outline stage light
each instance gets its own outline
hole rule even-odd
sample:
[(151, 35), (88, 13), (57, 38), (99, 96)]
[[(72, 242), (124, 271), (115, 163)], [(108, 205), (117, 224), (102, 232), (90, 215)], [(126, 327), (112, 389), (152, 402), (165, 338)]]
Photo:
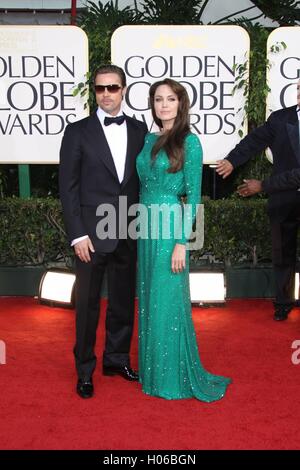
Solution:
[(75, 274), (67, 270), (59, 269), (50, 269), (44, 273), (40, 283), (39, 290), (39, 296), (38, 296), (40, 303), (49, 305), (54, 306), (58, 306), (72, 308), (74, 307), (74, 287), (76, 279)]
[(225, 281), (224, 272), (190, 272), (189, 276), (190, 286), (191, 303), (207, 304), (220, 303), (224, 303), (226, 294)]

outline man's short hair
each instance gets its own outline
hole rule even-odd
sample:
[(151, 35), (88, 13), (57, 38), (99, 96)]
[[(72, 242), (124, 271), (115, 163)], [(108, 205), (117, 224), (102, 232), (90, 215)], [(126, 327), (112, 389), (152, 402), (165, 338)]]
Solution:
[(122, 87), (126, 87), (126, 76), (124, 70), (120, 67), (116, 65), (110, 64), (104, 64), (106, 65), (102, 65), (95, 70), (94, 77), (94, 84), (96, 80), (96, 76), (109, 73), (114, 73), (118, 75), (120, 77), (121, 81)]

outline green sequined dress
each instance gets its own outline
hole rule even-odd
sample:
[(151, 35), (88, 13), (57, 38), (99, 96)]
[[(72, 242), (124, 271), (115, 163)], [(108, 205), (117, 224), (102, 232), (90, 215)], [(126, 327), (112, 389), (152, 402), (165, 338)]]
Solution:
[(184, 224), (190, 224), (190, 230), (196, 211), (196, 204), (200, 203), (202, 163), (202, 149), (198, 137), (193, 134), (187, 135), (185, 143), (185, 160), (183, 168), (176, 173), (168, 173), (169, 161), (165, 151), (159, 152), (153, 165), (151, 158), (151, 151), (158, 134), (147, 134), (144, 147), (137, 158), (137, 169), (141, 186), (140, 203), (145, 209), (140, 212), (140, 237), (138, 241), (138, 285), (139, 307), (139, 373), (143, 391), (147, 394), (168, 399), (180, 399), (194, 397), (205, 402), (212, 402), (222, 398), (231, 379), (211, 374), (204, 369), (200, 361), (191, 311), (188, 269), (188, 253), (186, 261), (186, 268), (183, 272), (175, 274), (171, 271), (171, 256), (176, 243), (186, 243), (186, 229), (182, 229), (180, 238), (176, 225), (176, 216), (169, 218), (170, 236), (166, 236), (161, 215), (153, 210), (154, 205), (162, 205), (171, 206), (175, 204), (181, 206), (180, 202), (181, 196), (186, 195), (192, 211), (190, 218), (184, 219)]

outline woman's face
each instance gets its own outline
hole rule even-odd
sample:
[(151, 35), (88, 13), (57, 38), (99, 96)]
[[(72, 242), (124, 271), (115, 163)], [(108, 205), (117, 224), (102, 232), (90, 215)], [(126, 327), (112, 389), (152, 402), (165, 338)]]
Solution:
[(154, 101), (154, 105), (155, 113), (158, 119), (162, 121), (163, 126), (167, 125), (169, 128), (173, 126), (178, 111), (179, 101), (177, 95), (173, 91), (168, 85), (161, 85), (155, 90)]

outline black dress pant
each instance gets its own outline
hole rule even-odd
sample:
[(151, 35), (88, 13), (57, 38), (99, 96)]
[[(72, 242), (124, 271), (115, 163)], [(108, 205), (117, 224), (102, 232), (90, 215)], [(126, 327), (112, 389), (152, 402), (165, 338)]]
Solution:
[(95, 352), (96, 334), (100, 312), (100, 297), (102, 284), (105, 271), (107, 271), (108, 301), (106, 316), (106, 332), (105, 347), (103, 355), (103, 366), (129, 366), (129, 353), (134, 321), (134, 307), (136, 272), (136, 250), (129, 245), (126, 240), (120, 240), (115, 250), (110, 253), (91, 253), (91, 262), (85, 263), (76, 258), (76, 285), (75, 289), (76, 307), (76, 343), (74, 349), (75, 360), (78, 377), (84, 379), (91, 377), (96, 366), (96, 357)]
[(291, 306), (294, 301), (295, 274), (297, 257), (297, 236), (300, 219), (300, 193), (298, 202), (290, 211), (285, 219), (281, 222), (271, 221), (272, 249), (272, 255), (274, 270), (276, 295), (275, 302), (275, 306)]

